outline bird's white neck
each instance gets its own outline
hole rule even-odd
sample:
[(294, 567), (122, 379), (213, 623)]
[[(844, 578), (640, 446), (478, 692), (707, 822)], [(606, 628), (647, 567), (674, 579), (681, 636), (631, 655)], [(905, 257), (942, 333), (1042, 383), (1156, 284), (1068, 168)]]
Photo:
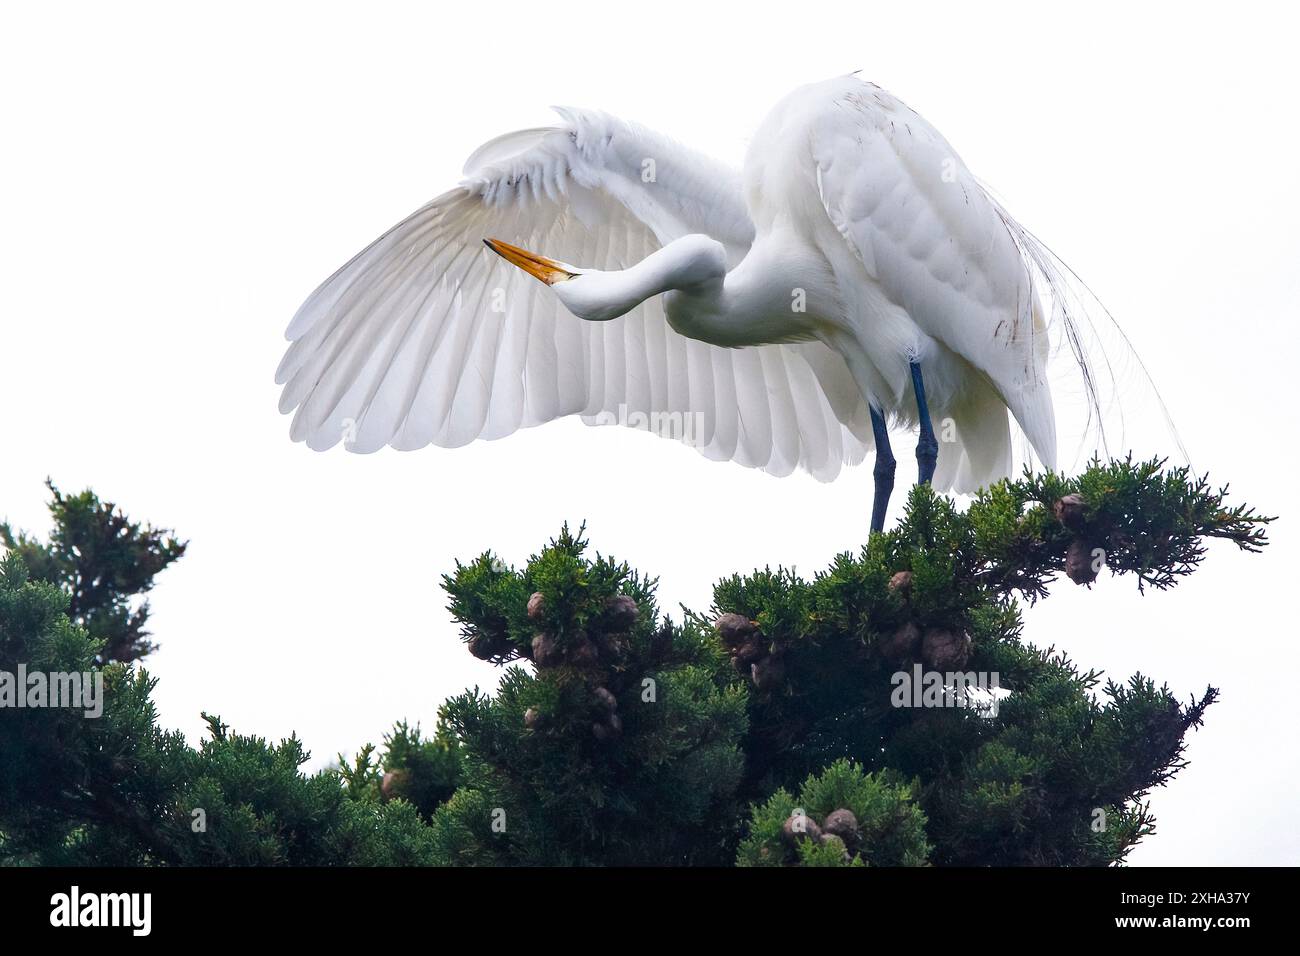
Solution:
[(790, 340), (792, 327), (798, 324), (792, 296), (801, 293), (783, 279), (783, 272), (756, 250), (751, 250), (739, 264), (716, 281), (667, 291), (664, 298), (666, 316), (670, 325), (682, 335), (724, 347), (740, 347), (767, 344)]
[(780, 341), (789, 336), (792, 290), (776, 278), (777, 270), (769, 267), (752, 251), (736, 268), (728, 272), (725, 247), (706, 236), (692, 235), (677, 239), (628, 269), (612, 272), (583, 271), (574, 279), (552, 286), (568, 309), (581, 318), (600, 322), (621, 316), (654, 295), (665, 294), (664, 305), (669, 324), (682, 335), (716, 345), (736, 347)]

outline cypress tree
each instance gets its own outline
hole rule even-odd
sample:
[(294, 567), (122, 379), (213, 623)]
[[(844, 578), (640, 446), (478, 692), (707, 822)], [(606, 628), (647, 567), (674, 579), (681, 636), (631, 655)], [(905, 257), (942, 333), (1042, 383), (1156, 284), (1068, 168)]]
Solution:
[(102, 713), (7, 704), (0, 714), (0, 860), (10, 863), (144, 864), (637, 865), (1104, 865), (1118, 863), (1155, 828), (1146, 797), (1185, 767), (1184, 745), (1217, 697), (1214, 687), (1183, 698), (1145, 674), (1109, 682), (1023, 635), (1021, 604), (1045, 599), (1056, 586), (1092, 586), (1128, 576), (1140, 588), (1171, 589), (1199, 566), (1212, 538), (1258, 552), (1269, 521), (1183, 468), (1130, 460), (1092, 464), (1079, 478), (1029, 474), (980, 492), (964, 511), (926, 487), (913, 488), (900, 523), (809, 579), (772, 567), (719, 581), (708, 611), (665, 615), (656, 604), (655, 580), (591, 549), (584, 530), (565, 529), (517, 570), (489, 552), (453, 568), (443, 582), (467, 652), (505, 668), (494, 693), (472, 689), (443, 702), (432, 734), (400, 721), (381, 743), (316, 774), (302, 771), (309, 754), (295, 736), (277, 743), (236, 733), (214, 715), (198, 748), (157, 724), (147, 669), (147, 606), (133, 603), (185, 549), (175, 537), (131, 522), (88, 492), (68, 499), (52, 487), (55, 529), (48, 544), (0, 526), (0, 673), (88, 673), (103, 680)]

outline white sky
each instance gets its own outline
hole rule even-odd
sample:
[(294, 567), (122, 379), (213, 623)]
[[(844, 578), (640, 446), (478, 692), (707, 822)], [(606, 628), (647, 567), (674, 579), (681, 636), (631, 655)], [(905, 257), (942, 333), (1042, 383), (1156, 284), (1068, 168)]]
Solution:
[[(1071, 16), (1033, 4), (798, 4), (630, 3), (519, 4), (505, 1), (467, 5), (221, 4), (203, 12), (174, 5), (13, 5), (0, 16), (0, 289), (1, 516), (44, 534), (45, 475), (70, 492), (89, 485), (136, 517), (175, 528), (193, 544), (153, 595), (160, 721), (199, 738), (201, 708), (219, 713), (238, 730), (277, 738), (297, 730), (320, 765), (408, 718), (432, 726), (439, 701), (473, 683), (493, 687), (498, 672), (462, 651), (437, 577), (487, 547), (518, 564), (568, 521), (587, 519), (593, 544), (661, 577), (661, 605), (707, 608), (715, 579), (771, 563), (813, 573), (866, 535), (870, 469), (852, 469), (830, 486), (709, 462), (686, 447), (620, 428), (589, 429), (569, 420), (466, 449), (319, 455), (290, 442), (272, 379), (289, 317), (320, 280), (386, 227), (456, 181), (468, 152), (498, 132), (547, 122), (549, 103), (602, 107), (739, 163), (747, 136), (777, 98), (799, 84), (858, 68), (929, 118), (1021, 219), (1081, 273), (1124, 326), (1161, 388), (1196, 465), (1263, 510), (1284, 514), (1263, 557), (1214, 546), (1203, 570), (1172, 592), (1139, 598), (1130, 580), (1104, 577), (1090, 593), (1066, 583), (1028, 616), (1027, 637), (1121, 680), (1140, 668), (1186, 697), (1213, 682), (1224, 694), (1190, 744), (1191, 767), (1153, 799), (1161, 831), (1131, 857), (1135, 864), (1298, 863), (1293, 685), (1300, 670), (1294, 607), (1296, 542), (1290, 519), (1297, 422), (1291, 401), (1300, 254), (1295, 24), (1278, 22), (1281, 6), (1087, 3)], [(911, 474), (912, 440), (899, 436), (900, 475)]]

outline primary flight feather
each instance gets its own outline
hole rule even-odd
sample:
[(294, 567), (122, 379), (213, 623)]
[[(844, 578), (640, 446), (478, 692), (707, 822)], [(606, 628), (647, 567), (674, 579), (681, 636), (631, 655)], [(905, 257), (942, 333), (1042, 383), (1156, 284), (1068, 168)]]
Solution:
[(1046, 373), (1053, 277), (1041, 247), (989, 196), (938, 131), (894, 96), (853, 76), (801, 87), (778, 104), (753, 138), (742, 173), (636, 125), (596, 112), (564, 109), (558, 126), (509, 133), (481, 146), (466, 163), (464, 181), (387, 232), (321, 284), (288, 326), (289, 347), (277, 372), (283, 412), (294, 412), (291, 435), (315, 449), (456, 446), (576, 414), (591, 422), (617, 421), (679, 438), (708, 456), (784, 475), (801, 466), (822, 481), (876, 449), (874, 528), (881, 528), (895, 470), (887, 426), (918, 427), (919, 477), (942, 490), (973, 491), (1011, 472), (1012, 418), (1046, 468), (1056, 466), (1055, 415)]

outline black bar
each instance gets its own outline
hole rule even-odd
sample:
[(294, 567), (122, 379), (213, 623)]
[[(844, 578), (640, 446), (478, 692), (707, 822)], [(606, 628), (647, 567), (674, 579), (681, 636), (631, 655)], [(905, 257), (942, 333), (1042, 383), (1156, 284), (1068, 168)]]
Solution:
[[(133, 936), (131, 927), (51, 926), (57, 896), (77, 887), (80, 901), (95, 893), (149, 893), (149, 937), (181, 942), (337, 940), (353, 931), (362, 939), (404, 938), (419, 926), (439, 927), (430, 939), (448, 942), (457, 931), (490, 940), (506, 932), (544, 932), (553, 940), (569, 933), (598, 943), (600, 927), (625, 935), (636, 927), (653, 936), (680, 927), (716, 928), (732, 938), (782, 929), (842, 928), (865, 940), (874, 931), (915, 935), (918, 942), (990, 940), (1033, 929), (1068, 939), (1137, 935), (1181, 941), (1196, 935), (1229, 944), (1258, 929), (1280, 931), (1294, 914), (1282, 915), (1294, 897), (1292, 870), (1219, 868), (1003, 869), (724, 870), (356, 869), (158, 869), (0, 868), (0, 923), (7, 939), (41, 936)], [(1188, 925), (1205, 919), (1246, 921), (1239, 925)], [(1119, 925), (1120, 920), (1153, 920), (1149, 926)]]

